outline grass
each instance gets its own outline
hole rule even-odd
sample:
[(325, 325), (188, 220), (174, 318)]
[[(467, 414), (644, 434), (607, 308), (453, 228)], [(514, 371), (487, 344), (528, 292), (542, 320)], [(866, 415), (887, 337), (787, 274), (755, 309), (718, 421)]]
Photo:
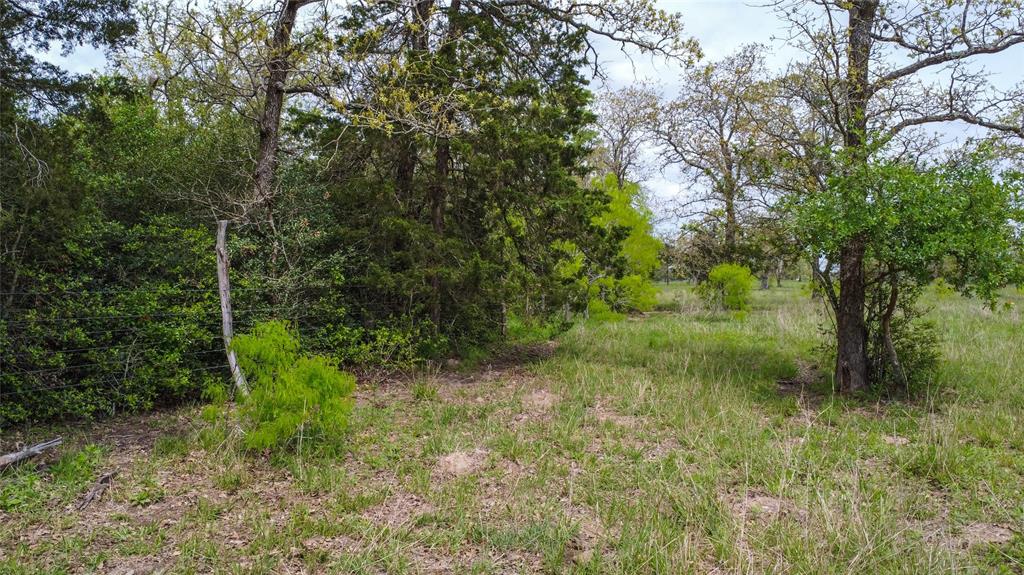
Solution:
[[(944, 332), (944, 364), (929, 391), (909, 400), (855, 400), (832, 396), (825, 378), (814, 376), (820, 312), (796, 284), (757, 293), (751, 310), (741, 317), (704, 311), (685, 284), (664, 286), (656, 314), (615, 322), (581, 324), (559, 338), (558, 350), (540, 362), (395, 382), (360, 391), (350, 430), (339, 449), (280, 456), (242, 455), (232, 425), (203, 421), (194, 408), (72, 431), (58, 462), (42, 469), (25, 466), (0, 477), (0, 574), (166, 570), (172, 573), (418, 573), (709, 573), (1020, 573), (1024, 568), (1024, 337), (1020, 294), (1005, 294), (1017, 307), (992, 313), (977, 302), (934, 292), (926, 298)], [(80, 512), (73, 508), (98, 475), (114, 468), (120, 472), (105, 498)], [(780, 387), (778, 381), (804, 381), (805, 385)]]

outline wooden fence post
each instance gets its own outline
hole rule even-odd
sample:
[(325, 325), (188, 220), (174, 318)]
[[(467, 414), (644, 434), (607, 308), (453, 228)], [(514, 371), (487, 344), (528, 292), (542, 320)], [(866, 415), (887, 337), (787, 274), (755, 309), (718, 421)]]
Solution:
[(218, 284), (222, 321), (222, 335), (229, 366), (235, 386), (238, 392), (245, 396), (249, 395), (249, 389), (245, 378), (238, 364), (236, 355), (230, 346), (233, 335), (233, 319), (231, 303), (229, 276), (229, 262), (226, 243), (227, 228), (230, 222), (229, 220), (218, 220), (216, 243)]

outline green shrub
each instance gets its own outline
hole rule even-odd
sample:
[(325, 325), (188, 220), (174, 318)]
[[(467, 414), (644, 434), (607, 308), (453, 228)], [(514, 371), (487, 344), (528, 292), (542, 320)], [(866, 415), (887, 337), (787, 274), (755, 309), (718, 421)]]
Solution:
[(13, 512), (41, 505), (45, 501), (46, 493), (42, 490), (40, 475), (34, 470), (17, 470), (12, 473), (4, 476), (0, 484), (0, 511)]
[[(890, 331), (894, 349), (898, 358), (901, 373), (897, 373), (886, 346), (880, 311), (887, 305), (891, 292), (887, 284), (875, 284), (869, 287), (866, 294), (867, 300), (868, 353), (870, 378), (875, 385), (883, 387), (894, 387), (901, 384), (901, 376), (910, 388), (923, 389), (931, 382), (939, 367), (941, 358), (939, 330), (935, 322), (924, 319), (929, 310), (917, 305), (924, 288), (903, 283), (900, 287), (900, 299), (891, 319)], [(940, 297), (950, 297), (956, 292), (949, 290), (949, 296), (942, 296), (942, 288), (949, 285), (941, 281), (936, 283), (936, 290)]]
[(956, 295), (955, 288), (942, 278), (938, 278), (934, 283), (935, 294), (938, 299), (947, 299)]
[(329, 354), (343, 365), (370, 366), (400, 369), (411, 369), (428, 358), (441, 356), (450, 348), (445, 334), (435, 334), (429, 324), (404, 325), (400, 320), (394, 325), (377, 325), (371, 328), (347, 325), (342, 321), (333, 321), (317, 328), (305, 342), (311, 348)]
[(524, 343), (547, 341), (552, 339), (567, 329), (571, 324), (567, 322), (563, 314), (553, 314), (540, 317), (525, 317), (519, 313), (509, 312), (506, 318), (506, 324), (507, 340), (511, 342)]
[(299, 341), (280, 320), (257, 324), (251, 334), (241, 335), (233, 339), (232, 346), (238, 356), (239, 363), (251, 386), (251, 394), (244, 399), (240, 412), (245, 428), (245, 446), (250, 449), (283, 448), (294, 446), (300, 441), (334, 438), (343, 433), (353, 406), (354, 377), (341, 371), (327, 358), (320, 356), (306, 356), (300, 353)]
[(734, 264), (721, 264), (716, 266), (710, 271), (707, 280), (698, 285), (697, 290), (698, 294), (706, 301), (709, 306), (729, 310), (744, 310), (749, 306), (750, 294), (758, 281), (747, 267)]
[(71, 452), (65, 454), (49, 468), (55, 482), (74, 488), (81, 487), (93, 481), (97, 470), (102, 462), (103, 456), (102, 450), (97, 445), (87, 445), (83, 449)]
[(626, 318), (625, 314), (614, 311), (606, 302), (597, 298), (593, 298), (588, 304), (588, 319), (599, 322), (606, 321), (620, 321)]
[(628, 311), (649, 311), (653, 309), (657, 303), (657, 289), (649, 279), (640, 275), (630, 275), (624, 277), (618, 281), (618, 288), (622, 294), (621, 298), (624, 302)]
[(62, 419), (92, 419), (119, 413), (142, 411), (196, 397), (204, 384), (202, 376), (224, 356), (218, 352), (219, 334), (213, 321), (219, 312), (211, 233), (203, 226), (189, 225), (171, 217), (157, 217), (135, 225), (90, 220), (83, 216), (83, 221), (65, 231), (58, 264), (49, 269), (29, 258), (10, 272), (21, 278), (9, 304), (0, 306), (0, 427), (34, 421)]

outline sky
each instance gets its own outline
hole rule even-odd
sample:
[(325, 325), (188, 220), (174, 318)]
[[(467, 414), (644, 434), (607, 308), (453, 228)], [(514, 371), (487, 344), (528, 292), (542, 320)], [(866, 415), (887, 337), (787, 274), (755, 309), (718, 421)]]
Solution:
[[(722, 59), (746, 44), (755, 43), (765, 45), (766, 63), (771, 70), (782, 71), (789, 63), (802, 58), (801, 51), (788, 46), (782, 39), (788, 34), (788, 27), (768, 5), (771, 0), (661, 0), (656, 3), (665, 11), (682, 13), (686, 33), (700, 42), (705, 62)], [(638, 82), (653, 84), (667, 97), (671, 97), (679, 83), (682, 70), (681, 65), (661, 58), (641, 55), (634, 52), (623, 52), (614, 42), (597, 38), (598, 58), (607, 81), (594, 80), (592, 88), (596, 90), (621, 88)], [(663, 172), (655, 166), (649, 179), (643, 183), (657, 213), (665, 213), (673, 200), (685, 197), (688, 193), (680, 183), (682, 179), (670, 169)], [(998, 87), (1007, 88), (1024, 80), (1024, 72), (1020, 63), (1024, 56), (1024, 46), (1003, 53), (984, 57), (984, 66), (992, 74), (991, 81)], [(48, 55), (48, 59), (74, 72), (85, 73), (106, 67), (106, 58), (102, 51), (85, 47), (64, 58), (55, 49)], [(963, 124), (948, 124), (937, 130), (946, 142), (953, 143), (979, 131)], [(665, 217), (658, 224), (659, 231), (668, 232), (678, 224), (677, 220)]]
[[(682, 13), (686, 33), (699, 41), (705, 62), (720, 60), (735, 52), (743, 45), (754, 43), (766, 46), (766, 64), (772, 70), (781, 70), (802, 55), (778, 39), (787, 33), (787, 27), (770, 8), (751, 2), (740, 0), (663, 0), (657, 3), (664, 11)], [(599, 58), (607, 78), (604, 87), (615, 90), (639, 82), (646, 82), (656, 87), (665, 96), (671, 98), (679, 84), (683, 69), (682, 64), (657, 57), (625, 53), (609, 41), (601, 41)], [(663, 171), (651, 158), (652, 166), (649, 177), (643, 184), (657, 217), (656, 228), (661, 233), (670, 234), (677, 229), (679, 221), (671, 208), (673, 203), (688, 196), (687, 187), (681, 183), (683, 178), (671, 168)], [(595, 82), (595, 89), (602, 87), (600, 82)]]
[[(766, 64), (771, 71), (782, 71), (792, 62), (803, 59), (804, 55), (800, 50), (786, 45), (785, 38), (789, 33), (789, 26), (768, 5), (771, 0), (663, 0), (657, 3), (666, 11), (681, 13), (687, 33), (698, 40), (704, 54), (703, 63), (719, 60), (735, 52), (743, 45), (754, 43), (765, 45)], [(658, 87), (664, 96), (671, 97), (679, 84), (682, 66), (662, 59), (636, 55), (629, 57), (610, 42), (601, 41), (600, 58), (607, 76), (604, 87), (613, 89), (644, 81)], [(657, 227), (659, 232), (672, 234), (680, 223), (671, 210), (672, 202), (688, 197), (688, 193), (681, 177), (670, 168), (663, 172), (655, 163), (649, 179), (643, 183), (656, 214), (660, 216)], [(994, 86), (1005, 90), (1024, 81), (1024, 68), (1020, 63), (1024, 56), (1024, 47), (1018, 47), (999, 54), (984, 56), (979, 60), (991, 75), (990, 80)], [(961, 123), (949, 123), (933, 128), (944, 144), (951, 146), (969, 137), (983, 133), (981, 129)], [(601, 82), (595, 82), (595, 90), (602, 87)]]

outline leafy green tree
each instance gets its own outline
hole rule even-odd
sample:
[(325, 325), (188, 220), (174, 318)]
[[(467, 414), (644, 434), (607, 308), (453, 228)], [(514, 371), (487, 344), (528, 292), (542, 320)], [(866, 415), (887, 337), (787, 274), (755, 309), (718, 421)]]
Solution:
[(847, 184), (836, 212), (850, 217), (816, 238), (812, 246), (838, 235), (845, 240), (836, 253), (827, 254), (839, 263), (839, 290), (834, 303), (836, 311), (836, 354), (835, 379), (841, 391), (863, 390), (870, 385), (869, 330), (866, 305), (871, 278), (869, 252), (873, 239), (866, 223), (874, 221), (871, 180), (863, 176), (893, 156), (921, 154), (936, 142), (917, 128), (952, 121), (966, 122), (1008, 136), (1024, 136), (1020, 118), (1020, 86), (1006, 93), (993, 89), (979, 63), (985, 55), (1007, 51), (1024, 43), (1024, 21), (1016, 2), (997, 1), (929, 0), (910, 4), (884, 0), (855, 0), (844, 2), (821, 0), (813, 2), (786, 2), (779, 4), (780, 14), (793, 23), (793, 44), (808, 52), (808, 62), (798, 70), (795, 103), (808, 111), (785, 139), (793, 153), (806, 158), (803, 167), (826, 164), (827, 170), (802, 170), (819, 178), (811, 191), (833, 196), (834, 183), (826, 180), (838, 174)]
[[(119, 54), (116, 69), (128, 78), (97, 78), (86, 97), (51, 116), (33, 115), (27, 103), (17, 103), (18, 138), (33, 137), (32, 148), (8, 139), (3, 144), (24, 160), (9, 168), (20, 185), (3, 189), (0, 284), (8, 301), (0, 312), (5, 395), (16, 378), (16, 394), (2, 396), (3, 416), (13, 420), (97, 415), (191, 397), (204, 387), (203, 376), (224, 371), (215, 351), (216, 317), (211, 222), (226, 217), (245, 216), (226, 246), (233, 256), (234, 305), (243, 327), (267, 318), (290, 319), (308, 350), (330, 353), (337, 362), (410, 363), (499, 340), (505, 315), (531, 310), (546, 318), (585, 304), (575, 275), (562, 273), (570, 244), (592, 268), (618, 280), (651, 266), (643, 242), (630, 239), (629, 226), (603, 221), (614, 194), (587, 184), (594, 142), (592, 95), (586, 85), (596, 36), (683, 60), (695, 54), (695, 44), (680, 35), (680, 17), (663, 13), (646, 0), (587, 5), (520, 0), (337, 4), (297, 2), (142, 6), (138, 49)], [(615, 198), (616, 218), (633, 217), (623, 206), (635, 199), (631, 191)], [(647, 279), (634, 274), (616, 290), (640, 293)], [(56, 338), (42, 326), (61, 322), (67, 330)]]
[[(80, 46), (88, 45), (98, 48), (120, 49), (132, 39), (136, 26), (131, 10), (131, 0), (5, 0), (0, 6), (0, 79), (0, 95), (11, 100), (24, 103), (31, 108), (63, 108), (74, 95), (82, 93), (88, 84), (85, 78), (71, 74), (50, 63), (39, 60), (36, 54), (47, 51), (56, 43), (65, 55)], [(5, 100), (3, 109), (12, 102)]]
[[(899, 161), (872, 163), (833, 177), (827, 190), (802, 199), (795, 208), (796, 228), (804, 241), (830, 255), (840, 253), (852, 235), (864, 234), (865, 248), (866, 311), (868, 374), (875, 382), (905, 385), (926, 381), (935, 360), (931, 330), (917, 321), (920, 315), (913, 303), (923, 287), (939, 276), (964, 294), (978, 295), (992, 302), (999, 288), (1015, 280), (1021, 269), (1014, 262), (1015, 222), (1020, 213), (1022, 188), (1014, 177), (1000, 178), (996, 169), (999, 160), (984, 148), (925, 169)], [(841, 285), (839, 294), (830, 283), (823, 286), (833, 310), (840, 310)], [(913, 355), (909, 365), (900, 355)]]
[(616, 174), (612, 173), (595, 183), (597, 189), (607, 194), (610, 198), (606, 211), (594, 219), (595, 224), (610, 231), (614, 228), (624, 229), (625, 235), (620, 244), (619, 255), (623, 262), (621, 277), (602, 277), (590, 286), (589, 299), (598, 298), (608, 303), (611, 309), (617, 311), (646, 311), (653, 308), (656, 300), (651, 278), (661, 264), (659, 256), (663, 246), (661, 241), (653, 237), (652, 214), (645, 204), (640, 187), (633, 183), (619, 184)]

